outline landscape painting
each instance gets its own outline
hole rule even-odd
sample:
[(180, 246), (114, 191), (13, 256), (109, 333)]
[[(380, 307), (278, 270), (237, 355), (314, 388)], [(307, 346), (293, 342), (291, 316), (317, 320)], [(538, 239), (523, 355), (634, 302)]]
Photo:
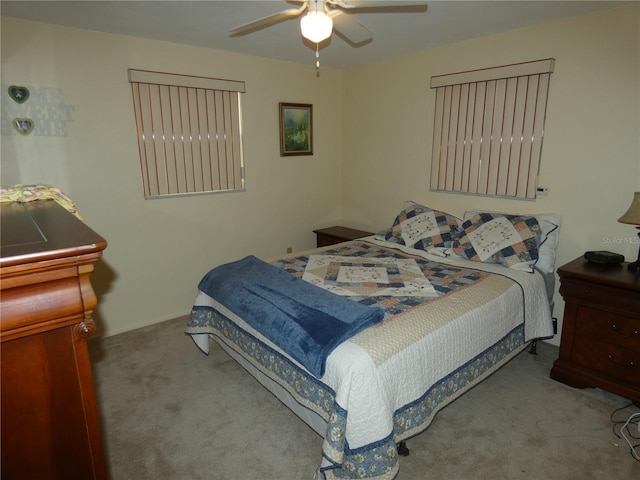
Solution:
[(313, 155), (312, 114), (312, 104), (288, 103), (283, 103), (279, 103), (280, 121), (280, 156), (308, 155)]

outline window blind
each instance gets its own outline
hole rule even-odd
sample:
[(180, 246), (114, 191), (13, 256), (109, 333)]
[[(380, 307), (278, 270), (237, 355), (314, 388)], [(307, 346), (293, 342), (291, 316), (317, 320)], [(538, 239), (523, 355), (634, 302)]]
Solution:
[(145, 198), (173, 195), (240, 190), (244, 189), (244, 170), (242, 150), (241, 113), (240, 93), (245, 91), (245, 82), (130, 69), (129, 73), (137, 131), (140, 164)]
[(541, 153), (550, 77), (554, 67), (554, 58), (536, 61), (431, 77), (431, 87), (436, 89), (430, 189), (434, 190), (527, 199), (535, 199)]

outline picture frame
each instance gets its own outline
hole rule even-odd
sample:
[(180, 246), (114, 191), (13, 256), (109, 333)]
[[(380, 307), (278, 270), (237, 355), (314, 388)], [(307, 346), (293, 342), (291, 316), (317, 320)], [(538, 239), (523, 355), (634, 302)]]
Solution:
[(279, 102), (279, 118), (280, 156), (290, 156), (313, 155), (313, 104), (291, 103)]

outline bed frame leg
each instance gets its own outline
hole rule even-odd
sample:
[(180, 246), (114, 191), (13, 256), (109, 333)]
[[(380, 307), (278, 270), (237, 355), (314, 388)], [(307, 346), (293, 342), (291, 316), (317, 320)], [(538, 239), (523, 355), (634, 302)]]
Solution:
[(537, 355), (537, 340), (536, 342), (535, 340), (531, 342), (531, 344), (529, 352), (530, 354)]
[(406, 441), (402, 441), (397, 444), (397, 451), (400, 456), (408, 456), (410, 453), (410, 451), (406, 445)]

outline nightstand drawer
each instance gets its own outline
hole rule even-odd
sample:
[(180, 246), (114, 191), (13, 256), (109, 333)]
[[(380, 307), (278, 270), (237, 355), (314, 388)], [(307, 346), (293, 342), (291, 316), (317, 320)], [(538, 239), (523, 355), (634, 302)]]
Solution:
[(569, 299), (573, 299), (577, 300), (581, 303), (593, 305), (600, 305), (609, 309), (613, 308), (633, 312), (640, 312), (640, 295), (635, 291), (616, 288), (590, 282), (586, 282), (574, 279), (561, 277), (561, 283), (559, 292), (565, 300)]
[(604, 342), (613, 343), (621, 347), (640, 351), (640, 319), (630, 317), (616, 314), (611, 312), (590, 307), (579, 305), (578, 312), (579, 320), (576, 325), (576, 334), (589, 337)]
[(640, 387), (640, 351), (622, 348), (608, 343), (601, 342), (591, 338), (577, 336), (575, 339), (572, 360), (575, 364), (581, 365), (591, 371), (597, 372), (609, 378), (617, 380), (636, 387)]

